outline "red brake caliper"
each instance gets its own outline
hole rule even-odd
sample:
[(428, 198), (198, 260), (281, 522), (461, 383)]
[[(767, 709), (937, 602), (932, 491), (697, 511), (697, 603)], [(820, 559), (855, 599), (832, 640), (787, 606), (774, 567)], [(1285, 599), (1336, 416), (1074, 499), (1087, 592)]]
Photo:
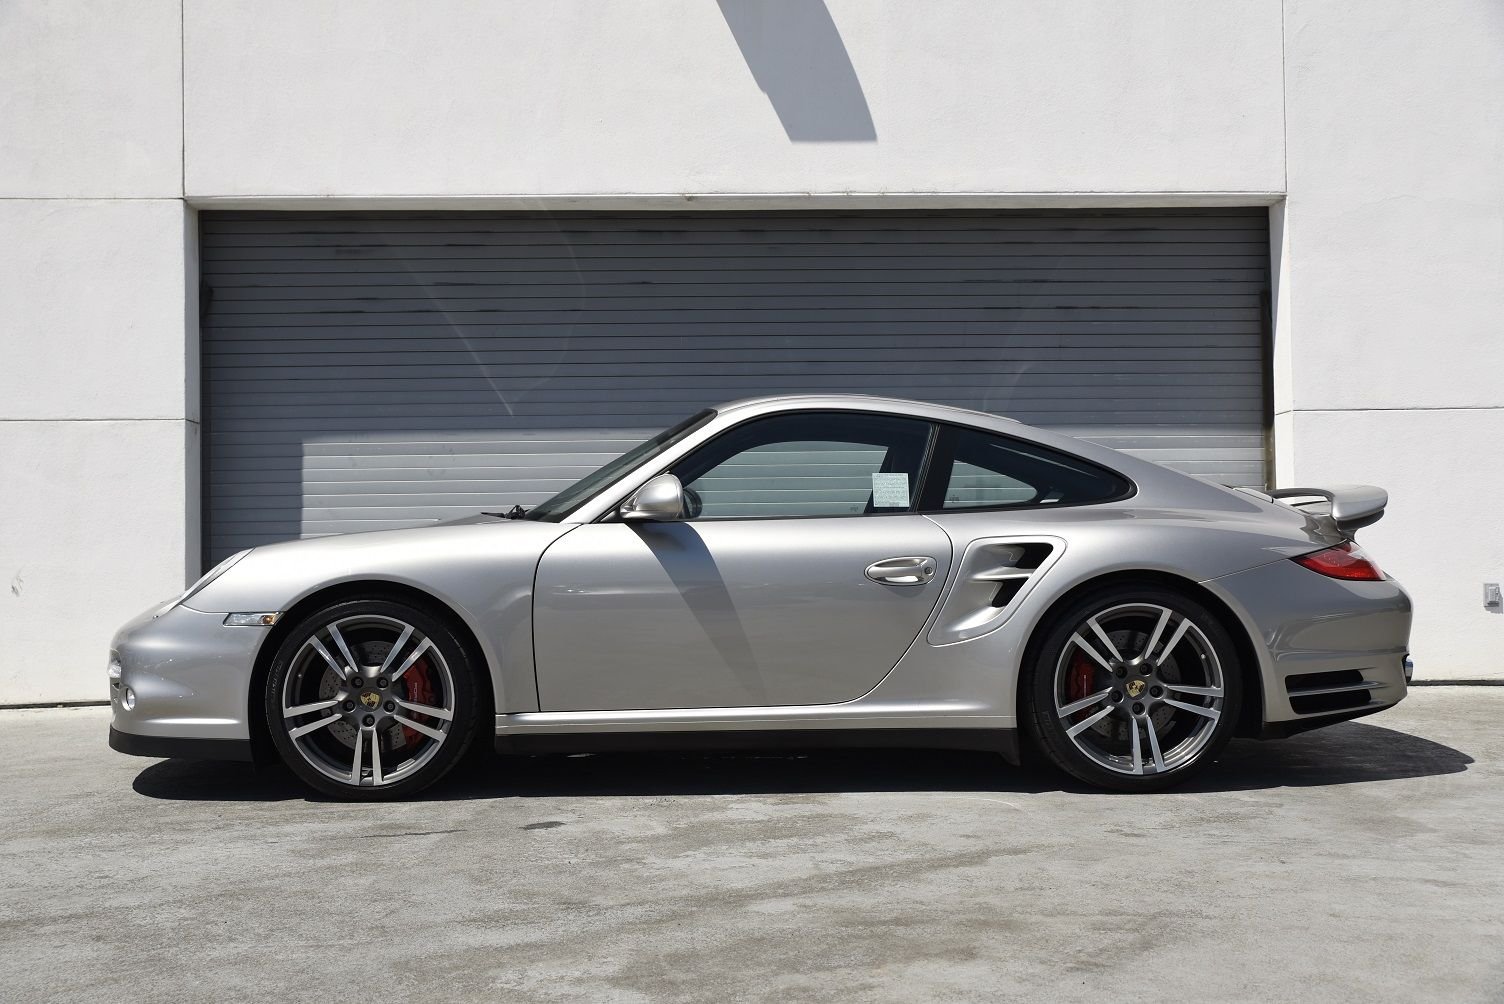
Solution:
[(1092, 662), (1084, 653), (1077, 651), (1069, 667), (1067, 682), (1067, 691), (1068, 703), (1083, 699), (1092, 692), (1094, 669)]
[[(429, 666), (426, 658), (421, 658), (401, 677), (406, 686), (407, 700), (412, 703), (431, 706), (435, 704)], [(405, 725), (402, 727), (405, 744), (412, 747), (420, 741), (421, 734)]]

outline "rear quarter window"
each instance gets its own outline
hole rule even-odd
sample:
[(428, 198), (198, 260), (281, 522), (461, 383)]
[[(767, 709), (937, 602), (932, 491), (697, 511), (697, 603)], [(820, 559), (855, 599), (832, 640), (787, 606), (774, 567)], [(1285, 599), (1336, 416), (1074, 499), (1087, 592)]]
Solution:
[(1110, 501), (1128, 496), (1133, 491), (1132, 483), (1122, 476), (1084, 460), (1037, 445), (972, 429), (951, 427), (943, 437), (932, 466), (925, 509), (946, 511), (1031, 506), (1082, 505)]

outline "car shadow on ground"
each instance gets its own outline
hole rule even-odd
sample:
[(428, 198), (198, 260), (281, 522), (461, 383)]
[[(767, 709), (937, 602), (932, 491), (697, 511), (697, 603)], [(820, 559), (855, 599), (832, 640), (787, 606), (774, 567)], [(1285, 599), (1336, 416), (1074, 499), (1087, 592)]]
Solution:
[[(469, 759), (439, 784), (415, 797), (424, 800), (469, 800), (531, 797), (853, 793), (906, 791), (1020, 793), (1093, 790), (1034, 762), (1013, 768), (994, 754), (943, 750), (852, 750), (763, 753), (631, 753), (521, 757), (480, 755)], [(1406, 733), (1364, 723), (1345, 723), (1285, 740), (1269, 742), (1235, 740), (1209, 770), (1177, 792), (1212, 792), (1324, 786), (1437, 776), (1465, 771), (1474, 758), (1451, 747)], [(138, 773), (132, 788), (141, 795), (166, 800), (242, 801), (320, 800), (283, 768), (172, 759), (154, 763)]]

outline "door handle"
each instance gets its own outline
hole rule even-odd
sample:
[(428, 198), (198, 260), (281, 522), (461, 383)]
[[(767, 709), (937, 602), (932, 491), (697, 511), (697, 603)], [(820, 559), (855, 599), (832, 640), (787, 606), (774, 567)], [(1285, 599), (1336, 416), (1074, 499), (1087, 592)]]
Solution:
[(905, 556), (886, 559), (869, 565), (865, 571), (866, 576), (873, 581), (891, 585), (922, 585), (931, 581), (935, 573), (935, 559), (927, 556)]

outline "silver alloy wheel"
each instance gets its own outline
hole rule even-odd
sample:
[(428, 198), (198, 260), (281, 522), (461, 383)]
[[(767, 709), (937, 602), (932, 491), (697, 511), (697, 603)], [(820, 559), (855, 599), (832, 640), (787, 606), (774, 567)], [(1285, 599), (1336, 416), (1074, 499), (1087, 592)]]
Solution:
[(1055, 711), (1074, 747), (1097, 764), (1114, 772), (1133, 775), (1162, 774), (1193, 763), (1212, 740), (1222, 713), (1225, 689), (1222, 665), (1206, 633), (1187, 616), (1159, 604), (1127, 603), (1101, 610), (1075, 627), (1057, 662), (1053, 687)]
[(314, 630), (289, 663), (282, 690), (283, 728), (304, 761), (332, 780), (349, 786), (376, 787), (394, 784), (423, 769), (448, 739), (455, 712), (453, 675), (439, 648), (411, 624), (385, 615), (361, 614), (335, 620)]

